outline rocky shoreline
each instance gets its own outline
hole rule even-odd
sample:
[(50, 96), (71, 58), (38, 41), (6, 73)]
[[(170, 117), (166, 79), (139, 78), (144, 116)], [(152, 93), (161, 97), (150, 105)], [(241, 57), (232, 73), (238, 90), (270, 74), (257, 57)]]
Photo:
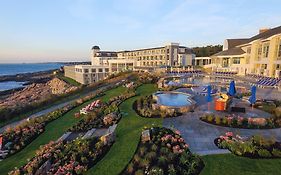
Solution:
[[(14, 81), (17, 82), (26, 82), (22, 85), (27, 86), (36, 83), (46, 83), (52, 79), (54, 77), (53, 72), (59, 70), (57, 69), (52, 69), (54, 70), (41, 71), (39, 72), (27, 73), (12, 75), (8, 75), (0, 76), (0, 82)], [(19, 91), (23, 90), (26, 87), (18, 87), (20, 88), (16, 88), (3, 91), (0, 92), (0, 99), (2, 99), (6, 97), (6, 96)]]
[(49, 99), (53, 97), (53, 96), (67, 94), (78, 89), (77, 88), (68, 84), (62, 80), (58, 78), (55, 77), (45, 83), (33, 83), (29, 85), (28, 85), (21, 90), (16, 92), (14, 92), (6, 97), (7, 98), (0, 99), (0, 108), (11, 108), (20, 107), (33, 104), (36, 103), (40, 103), (47, 99)]
[[(51, 75), (55, 71), (59, 69), (54, 69), (52, 70), (42, 71), (29, 73), (25, 73), (13, 75), (6, 75), (0, 76), (0, 82), (11, 81), (21, 82), (26, 81), (26, 82), (35, 81), (39, 81), (40, 79), (45, 78)], [(34, 82), (29, 83), (31, 84)]]

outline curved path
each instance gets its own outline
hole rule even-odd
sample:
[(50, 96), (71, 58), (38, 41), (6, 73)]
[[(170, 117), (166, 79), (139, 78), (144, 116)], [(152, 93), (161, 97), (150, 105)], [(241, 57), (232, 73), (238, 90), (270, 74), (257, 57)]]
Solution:
[(198, 112), (188, 113), (182, 116), (175, 118), (168, 118), (164, 119), (163, 124), (164, 127), (175, 127), (181, 132), (182, 136), (190, 146), (191, 151), (201, 155), (202, 155), (226, 153), (230, 152), (228, 150), (218, 149), (214, 143), (214, 139), (220, 136), (225, 134), (226, 132), (230, 131), (243, 137), (248, 137), (253, 135), (260, 134), (267, 137), (273, 137), (280, 141), (281, 141), (281, 128), (275, 129), (244, 129), (225, 127), (218, 126), (206, 123), (200, 120), (200, 116), (204, 115), (204, 111), (196, 111)]
[(28, 117), (26, 117), (17, 121), (12, 122), (0, 128), (0, 134), (2, 133), (8, 128), (14, 127), (24, 121), (28, 118), (34, 118), (39, 117), (43, 115), (45, 115), (58, 109), (64, 107), (73, 102), (92, 93), (96, 90), (101, 88), (105, 88), (115, 83), (117, 82), (115, 82), (110, 84), (98, 86), (94, 88), (89, 91), (82, 93), (83, 94), (79, 93), (74, 95), (68, 101), (59, 103), (60, 104), (56, 104), (46, 109), (40, 111), (33, 114)]

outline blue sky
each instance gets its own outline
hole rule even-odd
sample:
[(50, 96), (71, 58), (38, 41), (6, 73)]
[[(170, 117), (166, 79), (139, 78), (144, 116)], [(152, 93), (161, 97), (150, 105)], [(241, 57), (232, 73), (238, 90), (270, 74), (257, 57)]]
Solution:
[(201, 46), (211, 44), (222, 44), (225, 38), (235, 38), (248, 37), (257, 34), (259, 28), (268, 27), (275, 27), (281, 25), (281, 0), (0, 0), (0, 63), (11, 62), (35, 62), (58, 61), (88, 61), (90, 56), (90, 48), (94, 45), (98, 45), (104, 50), (127, 50), (136, 48), (140, 48), (160, 46), (169, 42), (179, 42), (183, 45), (190, 46)]

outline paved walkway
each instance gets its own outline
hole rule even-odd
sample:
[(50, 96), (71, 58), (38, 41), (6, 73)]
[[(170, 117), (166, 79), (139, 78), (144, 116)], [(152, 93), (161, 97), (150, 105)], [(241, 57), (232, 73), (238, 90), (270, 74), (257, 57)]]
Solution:
[(212, 154), (223, 153), (227, 153), (227, 150), (218, 149), (216, 145), (214, 144), (214, 140), (221, 135), (223, 135), (227, 132), (230, 131), (243, 137), (249, 137), (253, 135), (259, 134), (263, 135), (267, 137), (274, 137), (281, 142), (281, 128), (277, 129), (261, 129), (263, 130), (255, 129), (243, 129), (224, 127), (214, 125), (210, 124), (204, 122), (199, 119), (200, 116), (204, 115), (204, 112), (195, 112), (193, 113), (189, 113), (179, 117), (173, 118), (166, 118), (163, 123), (164, 127), (174, 127), (180, 131), (183, 137), (190, 147), (191, 151), (201, 155)]
[(168, 118), (164, 119), (163, 126), (166, 127), (174, 127), (180, 131), (183, 137), (189, 145), (192, 152), (202, 155), (211, 154), (224, 153), (229, 152), (226, 150), (218, 149), (214, 143), (214, 139), (224, 134), (229, 131), (233, 132), (234, 134), (238, 134), (244, 137), (249, 137), (253, 135), (260, 134), (267, 137), (273, 137), (280, 141), (281, 141), (281, 128), (277, 129), (261, 129), (263, 130), (255, 129), (242, 129), (226, 127), (222, 127), (206, 123), (200, 120), (200, 116), (204, 115), (204, 112), (197, 111), (193, 113), (188, 113), (182, 116), (175, 118)]
[[(226, 150), (220, 149), (214, 144), (214, 140), (221, 135), (223, 135), (227, 132), (230, 131), (243, 137), (249, 137), (253, 135), (260, 134), (267, 137), (273, 137), (280, 141), (281, 141), (281, 128), (275, 129), (244, 129), (225, 127), (218, 126), (206, 123), (198, 119), (207, 112), (209, 112), (221, 115), (231, 114), (233, 113), (221, 112), (212, 111), (214, 103), (210, 103), (209, 108), (204, 96), (197, 95), (193, 98), (197, 103), (197, 107), (195, 108), (195, 112), (190, 112), (182, 116), (174, 118), (165, 118), (163, 122), (163, 127), (173, 127), (177, 129), (181, 132), (182, 136), (190, 146), (191, 151), (196, 153), (200, 155), (215, 154), (227, 153), (230, 151)], [(270, 114), (260, 110), (250, 108), (248, 104), (240, 102), (246, 109), (246, 114), (240, 113), (235, 113), (238, 115), (247, 117), (245, 116), (251, 115), (251, 117), (259, 116), (266, 117), (270, 117)], [(189, 93), (193, 93), (188, 89), (178, 89), (178, 91), (184, 91)]]

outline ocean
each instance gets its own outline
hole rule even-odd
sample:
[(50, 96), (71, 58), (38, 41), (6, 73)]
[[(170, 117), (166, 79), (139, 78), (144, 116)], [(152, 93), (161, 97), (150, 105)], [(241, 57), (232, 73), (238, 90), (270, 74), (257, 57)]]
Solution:
[[(61, 68), (59, 67), (63, 66), (62, 64), (54, 63), (31, 63), (29, 64), (0, 64), (0, 76), (7, 75), (14, 75), (24, 73), (31, 73), (36, 72), (49, 70)], [(0, 91), (3, 91), (12, 89), (22, 87), (25, 82), (7, 81), (5, 82), (0, 82)]]
[(12, 75), (24, 73), (29, 73), (43, 71), (60, 68), (62, 65), (63, 64), (55, 63), (32, 63), (28, 64), (0, 64), (0, 76), (7, 75)]

